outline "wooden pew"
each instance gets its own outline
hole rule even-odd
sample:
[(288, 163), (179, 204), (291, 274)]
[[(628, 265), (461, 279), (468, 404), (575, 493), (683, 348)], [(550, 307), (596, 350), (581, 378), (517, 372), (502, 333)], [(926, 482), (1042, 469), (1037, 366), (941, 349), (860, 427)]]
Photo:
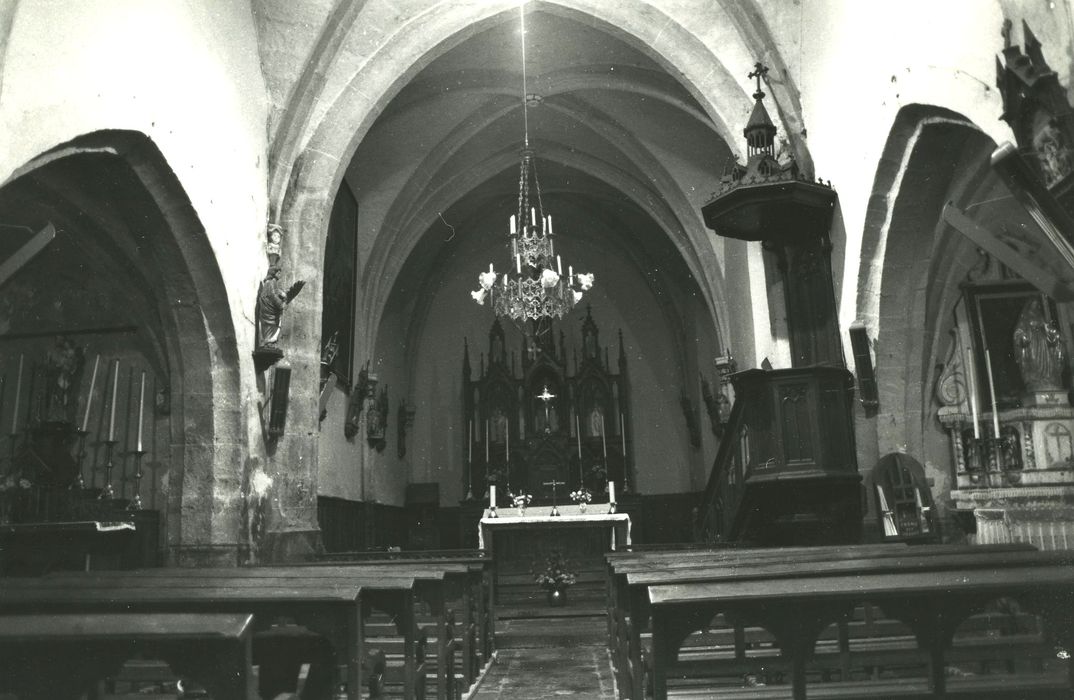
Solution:
[[(956, 557), (966, 566), (989, 566), (995, 556), (1008, 554), (1035, 557), (1037, 553), (1031, 545), (1011, 544), (970, 548), (959, 545), (937, 545), (910, 547), (903, 545), (880, 545), (726, 550), (682, 558), (672, 553), (619, 554), (608, 555), (610, 602), (609, 620), (615, 634), (609, 641), (624, 697), (642, 697), (644, 690), (644, 666), (642, 662), (642, 634), (648, 621), (648, 586), (672, 582), (734, 580), (827, 575), (840, 572), (899, 570), (906, 566), (927, 567), (941, 565), (945, 558)], [(736, 645), (742, 646), (747, 640), (736, 639)], [(740, 637), (746, 630), (736, 630)]]
[[(1069, 645), (1074, 628), (1074, 552), (992, 552), (972, 563), (975, 547), (966, 547), (967, 554), (902, 558), (898, 566), (887, 560), (860, 561), (855, 569), (848, 565), (774, 577), (756, 570), (742, 577), (712, 569), (711, 580), (684, 581), (647, 585), (652, 617), (654, 698), (667, 698), (668, 672), (676, 663), (680, 646), (692, 630), (702, 629), (718, 612), (733, 616), (746, 624), (766, 628), (778, 639), (781, 655), (790, 670), (793, 698), (806, 698), (806, 667), (820, 633), (832, 623), (842, 619), (855, 606), (868, 601), (882, 607), (888, 615), (907, 624), (928, 656), (930, 671), (926, 692), (941, 697), (947, 692), (945, 655), (956, 628), (976, 609), (1001, 596), (1011, 596), (1044, 616), (1061, 642)], [(843, 692), (876, 695), (868, 686), (855, 687), (832, 684), (835, 689), (824, 689), (824, 698)], [(950, 685), (980, 693), (973, 681), (960, 681)], [(1068, 690), (1074, 679), (1064, 680)]]
[[(453, 688), (455, 663), (451, 648), (454, 644), (458, 651), (458, 668), (467, 689), (475, 682), (479, 670), (491, 654), (491, 637), (489, 627), (489, 592), (491, 584), (491, 557), (481, 550), (429, 550), (394, 552), (338, 552), (318, 556), (316, 564), (321, 566), (344, 563), (381, 567), (377, 570), (406, 570), (419, 572), (428, 566), (445, 574), (444, 604), (427, 600), (436, 615), (437, 663), (438, 697), (450, 697), (457, 694)], [(455, 641), (451, 622), (453, 618), (461, 624), (461, 633)]]
[(254, 613), (254, 655), (258, 654), (258, 635), (270, 629), (275, 621), (289, 620), (326, 639), (329, 656), (307, 680), (305, 697), (328, 697), (340, 679), (336, 679), (333, 657), (342, 656), (348, 697), (358, 699), (363, 688), (362, 665), (365, 653), (362, 625), (363, 607), (380, 606), (398, 616), (406, 633), (408, 667), (407, 698), (415, 697), (413, 598), (414, 577), (402, 574), (374, 575), (364, 572), (323, 570), (313, 577), (291, 567), (253, 567), (244, 569), (153, 569), (117, 572), (60, 573), (38, 578), (0, 579), (0, 616), (16, 613), (97, 613), (121, 610), (149, 613), (224, 612)]
[(144, 615), (125, 612), (104, 613), (14, 614), (0, 616), (0, 691), (12, 691), (22, 700), (67, 700), (81, 697), (105, 677), (113, 674), (136, 651), (165, 660), (173, 671), (196, 680), (216, 697), (243, 700), (254, 697), (251, 649), (252, 615), (243, 613), (175, 613)]

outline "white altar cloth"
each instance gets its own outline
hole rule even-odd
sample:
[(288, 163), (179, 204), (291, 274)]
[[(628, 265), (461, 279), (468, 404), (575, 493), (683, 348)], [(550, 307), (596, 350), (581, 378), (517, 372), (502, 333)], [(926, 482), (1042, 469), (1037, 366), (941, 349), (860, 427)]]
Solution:
[(609, 546), (612, 551), (631, 544), (631, 523), (629, 515), (625, 513), (608, 513), (609, 505), (606, 503), (588, 504), (586, 512), (582, 513), (577, 505), (558, 506), (559, 516), (551, 516), (552, 506), (527, 507), (523, 516), (513, 507), (496, 508), (497, 517), (489, 517), (489, 510), (486, 508), (479, 523), (479, 549), (486, 549), (486, 542), (491, 543), (486, 534), (490, 528), (526, 527), (533, 525), (546, 525), (550, 527), (606, 524), (611, 532)]

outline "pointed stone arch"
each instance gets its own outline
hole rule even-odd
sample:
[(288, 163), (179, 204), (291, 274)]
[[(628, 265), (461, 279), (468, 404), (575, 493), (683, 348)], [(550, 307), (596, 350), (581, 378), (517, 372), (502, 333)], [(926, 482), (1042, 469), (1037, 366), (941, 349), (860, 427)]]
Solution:
[[(185, 191), (162, 153), (147, 135), (136, 131), (105, 130), (84, 134), (48, 150), (16, 169), (0, 188), (28, 179), (62, 178), (64, 188), (50, 188), (57, 197), (76, 198), (86, 217), (107, 235), (130, 235), (108, 225), (104, 218), (109, 210), (138, 223), (141, 242), (123, 241), (115, 248), (126, 256), (120, 264), (145, 266), (139, 276), (150, 289), (130, 289), (130, 294), (151, 295), (156, 319), (158, 362), (170, 382), (170, 434), (166, 436), (169, 469), (164, 510), (167, 556), (169, 563), (212, 563), (236, 565), (249, 557), (251, 535), (244, 496), (246, 474), (245, 421), (239, 405), (240, 387), (238, 352), (228, 295), (206, 232)], [(116, 192), (113, 200), (93, 202), (100, 189), (85, 188), (90, 175), (103, 176), (102, 168), (121, 179), (128, 191)]]

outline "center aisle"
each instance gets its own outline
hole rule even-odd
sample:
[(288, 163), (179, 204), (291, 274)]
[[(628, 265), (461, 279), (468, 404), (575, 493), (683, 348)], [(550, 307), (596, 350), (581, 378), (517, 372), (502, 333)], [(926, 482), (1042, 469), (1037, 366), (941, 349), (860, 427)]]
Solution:
[(590, 700), (615, 700), (616, 692), (608, 651), (605, 647), (595, 645), (552, 648), (504, 649), (498, 652), (496, 661), (489, 670), (476, 692), (470, 697), (474, 700), (494, 700), (500, 698), (515, 700), (543, 700), (554, 697), (569, 697)]

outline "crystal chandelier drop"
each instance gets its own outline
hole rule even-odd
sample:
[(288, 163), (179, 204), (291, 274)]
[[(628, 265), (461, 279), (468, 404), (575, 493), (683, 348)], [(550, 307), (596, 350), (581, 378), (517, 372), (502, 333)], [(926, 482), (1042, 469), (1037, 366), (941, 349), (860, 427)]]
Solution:
[(474, 300), (482, 306), (488, 299), (496, 315), (524, 328), (527, 322), (533, 322), (540, 329), (548, 327), (548, 321), (565, 316), (593, 285), (594, 275), (590, 273), (577, 273), (555, 253), (552, 216), (544, 212), (536, 169), (534, 152), (529, 143), (528, 124), (528, 102), (537, 98), (526, 93), (525, 20), (524, 12), (520, 6), (522, 34), (522, 84), (524, 131), (524, 145), (521, 155), (517, 212), (509, 218), (506, 268), (499, 272), (491, 262), (487, 271), (478, 275), (479, 289), (470, 293)]

